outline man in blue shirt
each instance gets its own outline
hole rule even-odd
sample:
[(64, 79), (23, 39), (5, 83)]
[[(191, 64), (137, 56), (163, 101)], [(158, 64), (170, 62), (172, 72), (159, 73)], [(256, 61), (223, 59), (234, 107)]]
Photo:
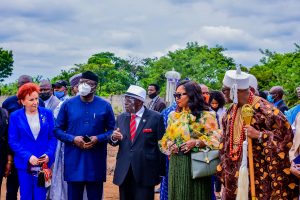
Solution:
[(107, 142), (110, 138), (115, 125), (115, 120), (112, 108), (110, 104), (101, 98), (95, 95), (96, 88), (98, 83), (98, 76), (92, 72), (88, 71), (83, 73), (78, 86), (79, 91), (79, 95), (65, 101), (62, 105), (57, 118), (54, 133), (58, 139), (65, 143), (64, 156), (64, 178), (68, 185), (68, 199), (73, 200), (81, 200), (83, 196), (84, 187), (86, 187), (88, 199), (92, 199), (98, 200), (102, 198), (103, 188), (103, 182), (106, 181), (106, 168), (107, 146)]
[(268, 96), (267, 99), (270, 103), (273, 103), (275, 107), (276, 107), (283, 113), (289, 109), (283, 100), (284, 91), (282, 87), (280, 86), (275, 86), (271, 88)]
[(68, 93), (68, 85), (67, 81), (63, 80), (58, 80), (56, 83), (52, 84), (52, 85), (54, 92), (53, 94), (61, 101), (64, 101), (69, 98)]

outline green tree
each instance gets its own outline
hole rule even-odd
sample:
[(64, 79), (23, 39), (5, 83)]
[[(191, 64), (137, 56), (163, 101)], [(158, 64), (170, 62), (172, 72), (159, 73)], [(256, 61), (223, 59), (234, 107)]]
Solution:
[(0, 95), (5, 95), (9, 96), (14, 95), (17, 93), (18, 87), (17, 81), (14, 82), (6, 84), (1, 84), (0, 87), (0, 91), (1, 91)]
[(250, 70), (250, 73), (256, 76), (261, 90), (270, 90), (271, 87), (276, 86), (283, 86), (285, 93), (285, 99), (288, 106), (292, 106), (296, 104), (298, 100), (294, 89), (300, 85), (300, 49), (299, 45), (295, 44), (296, 48), (294, 52), (284, 53), (280, 53), (272, 52), (269, 50), (260, 50), (263, 55), (264, 55), (260, 61), (262, 64), (253, 66)]
[(152, 82), (161, 85), (164, 91), (166, 79), (165, 78), (165, 73), (170, 70), (174, 69), (180, 73), (182, 78), (188, 78), (200, 83), (206, 84), (209, 88), (214, 89), (220, 89), (222, 84), (222, 80), (225, 72), (235, 66), (233, 59), (225, 56), (224, 57), (223, 53), (226, 49), (220, 46), (218, 46), (211, 48), (205, 45), (201, 46), (196, 42), (187, 43), (186, 49), (180, 49), (173, 52), (169, 52), (167, 55), (162, 57), (158, 59), (145, 59), (145, 79), (140, 80), (141, 84), (145, 87)]
[(4, 80), (4, 78), (6, 78), (12, 75), (13, 65), (14, 60), (13, 59), (13, 55), (12, 51), (5, 50), (2, 48), (0, 48), (0, 82), (3, 82)]
[(69, 70), (62, 70), (60, 74), (52, 79), (52, 83), (53, 82), (60, 79), (66, 80), (70, 80), (68, 79), (75, 74), (83, 72), (89, 70), (95, 72), (99, 77), (99, 85), (96, 92), (99, 95), (103, 96), (107, 96), (115, 94), (120, 94), (124, 93), (130, 84), (134, 84), (139, 76), (141, 69), (137, 66), (133, 66), (132, 61), (127, 60), (117, 57), (113, 53), (107, 52), (102, 52), (93, 55), (88, 59), (87, 63), (83, 64), (75, 65), (75, 67)]

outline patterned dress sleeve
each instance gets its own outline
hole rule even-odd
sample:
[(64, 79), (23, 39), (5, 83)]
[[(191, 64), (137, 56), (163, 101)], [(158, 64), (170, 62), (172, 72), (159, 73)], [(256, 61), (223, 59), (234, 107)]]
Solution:
[(201, 125), (202, 124), (203, 124), (203, 128), (199, 131), (202, 133), (202, 137), (201, 135), (200, 138), (206, 145), (208, 147), (211, 149), (218, 149), (219, 147), (221, 136), (221, 131), (218, 127), (217, 119), (215, 114), (211, 112), (203, 112), (203, 114), (199, 121)]

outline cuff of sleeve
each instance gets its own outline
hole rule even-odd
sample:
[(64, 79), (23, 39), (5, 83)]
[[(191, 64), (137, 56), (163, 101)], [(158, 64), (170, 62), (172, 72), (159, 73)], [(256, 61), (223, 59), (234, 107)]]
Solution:
[(114, 140), (111, 134), (110, 138), (112, 142), (112, 143), (116, 144), (118, 141), (119, 140)]
[(30, 153), (26, 154), (26, 159), (29, 163), (30, 157), (31, 159), (32, 154), (28, 154)]
[(73, 143), (75, 136), (67, 134), (69, 135), (66, 136), (66, 140), (71, 143)]

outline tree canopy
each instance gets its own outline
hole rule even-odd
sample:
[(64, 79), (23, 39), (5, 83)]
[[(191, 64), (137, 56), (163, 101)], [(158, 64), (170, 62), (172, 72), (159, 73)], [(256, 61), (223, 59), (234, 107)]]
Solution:
[(0, 48), (0, 82), (3, 82), (4, 78), (6, 78), (12, 75), (13, 65), (14, 60), (13, 59), (13, 55), (12, 51), (6, 50), (5, 50), (2, 48)]
[(272, 52), (269, 50), (260, 50), (263, 55), (264, 55), (260, 61), (262, 64), (253, 66), (250, 70), (250, 73), (254, 75), (257, 79), (259, 84), (260, 90), (268, 90), (274, 86), (283, 86), (285, 93), (285, 99), (288, 105), (288, 106), (292, 106), (296, 104), (298, 100), (296, 96), (296, 92), (295, 91), (296, 87), (300, 86), (300, 47), (295, 43), (296, 48), (294, 52), (285, 53), (281, 54), (281, 53)]
[[(136, 84), (146, 88), (150, 83), (155, 83), (161, 86), (162, 95), (164, 94), (166, 82), (165, 73), (170, 70), (174, 69), (180, 73), (182, 78), (188, 78), (199, 83), (205, 84), (211, 89), (216, 90), (220, 90), (225, 72), (230, 69), (234, 69), (236, 64), (233, 59), (224, 55), (226, 49), (221, 46), (209, 47), (206, 45), (200, 45), (196, 42), (188, 42), (185, 48), (168, 52), (166, 55), (159, 58), (140, 58), (130, 57), (126, 59), (121, 58), (110, 52), (102, 52), (95, 54), (88, 58), (86, 63), (76, 64), (70, 70), (62, 70), (60, 74), (53, 78), (52, 82), (59, 80), (67, 80), (75, 74), (90, 70), (96, 73), (99, 77), (99, 86), (96, 93), (101, 96), (105, 96), (124, 93), (130, 84)], [(300, 46), (295, 43), (296, 51), (285, 53), (279, 53), (268, 50), (261, 50), (262, 56), (260, 63), (247, 68), (242, 66), (242, 70), (249, 72), (257, 77), (260, 90), (268, 90), (273, 86), (279, 85), (284, 87), (285, 93), (285, 99), (290, 107), (294, 105), (298, 102), (294, 88), (300, 86)], [(5, 77), (11, 75), (13, 60), (11, 51), (1, 50), (0, 61), (1, 66), (0, 71), (0, 82)], [(1, 85), (2, 94), (9, 94), (16, 89), (15, 83)], [(39, 76), (36, 81), (40, 78)]]
[(164, 56), (159, 59), (148, 59), (148, 62), (145, 63), (145, 77), (140, 80), (141, 85), (145, 87), (151, 83), (156, 83), (164, 87), (166, 82), (165, 73), (168, 71), (174, 69), (180, 73), (182, 78), (188, 78), (195, 81), (206, 85), (212, 89), (220, 89), (222, 81), (224, 75), (227, 70), (232, 68), (235, 66), (234, 59), (224, 56), (223, 53), (226, 49), (220, 46), (210, 48), (206, 45), (200, 46), (197, 42), (187, 43), (186, 48), (177, 50), (173, 52), (169, 52), (166, 56)]

